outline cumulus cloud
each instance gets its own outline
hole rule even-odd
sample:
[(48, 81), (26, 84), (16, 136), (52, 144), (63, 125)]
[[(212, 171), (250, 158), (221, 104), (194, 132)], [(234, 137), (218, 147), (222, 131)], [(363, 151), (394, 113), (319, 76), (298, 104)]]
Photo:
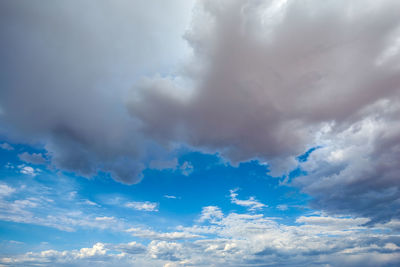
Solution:
[(18, 165), (18, 166), (20, 173), (32, 176), (33, 177), (34, 177), (40, 173), (40, 169), (36, 169), (30, 166), (27, 166), (23, 164), (22, 165)]
[[(400, 32), (400, 19), (396, 11), (400, 8), (400, 3), (394, 0), (376, 1), (247, 1), (199, 1), (195, 9), (192, 26), (185, 36), (193, 51), (193, 56), (173, 75), (148, 77), (136, 88), (129, 106), (132, 115), (142, 121), (142, 131), (163, 143), (181, 141), (204, 151), (216, 151), (232, 162), (254, 159), (267, 162), (272, 175), (281, 175), (296, 167), (299, 162), (296, 157), (311, 148), (324, 147), (311, 152), (313, 167), (306, 168), (311, 175), (294, 184), (313, 197), (314, 206), (333, 213), (352, 214), (371, 217), (376, 221), (398, 217), (399, 185), (396, 181), (399, 171), (399, 120), (400, 74), (398, 37)], [(366, 120), (380, 128), (372, 131), (365, 124)], [(362, 131), (362, 142), (353, 137), (358, 135)]]
[[(274, 219), (268, 218), (261, 214), (237, 213), (230, 213), (218, 217), (218, 223), (210, 225), (207, 221), (187, 227), (180, 226), (181, 232), (194, 235), (205, 234), (200, 238), (176, 240), (168, 238), (159, 240), (159, 236), (166, 236), (169, 232), (155, 232), (151, 230), (131, 229), (131, 233), (144, 233), (150, 240), (154, 235), (158, 237), (146, 245), (136, 242), (116, 244), (96, 243), (91, 247), (65, 251), (50, 250), (39, 252), (34, 252), (13, 256), (5, 256), (0, 259), (0, 264), (20, 266), (45, 264), (55, 266), (84, 266), (91, 262), (95, 262), (103, 266), (232, 266), (342, 266), (350, 267), (363, 266), (396, 266), (400, 258), (400, 246), (397, 232), (393, 230), (389, 224), (383, 224), (370, 228), (363, 226), (366, 218), (360, 218), (337, 216), (329, 216), (321, 214), (305, 215), (298, 218), (295, 224), (286, 225)], [(203, 212), (212, 208), (204, 207)]]
[(205, 206), (207, 207), (203, 207), (202, 210), (200, 218), (199, 217), (198, 222), (202, 222), (206, 221), (215, 222), (220, 220), (223, 216), (223, 214), (220, 208), (216, 206)]
[(6, 0), (0, 3), (1, 16), (0, 23), (0, 33), (4, 40), (1, 45), (0, 55), (3, 59), (0, 65), (0, 105), (2, 111), (0, 115), (1, 133), (18, 142), (44, 144), (53, 167), (74, 172), (87, 177), (93, 176), (100, 170), (111, 174), (113, 178), (121, 182), (130, 184), (140, 182), (141, 172), (147, 165), (148, 158), (155, 159), (162, 149), (136, 131), (138, 125), (137, 120), (129, 116), (124, 107), (127, 92), (141, 75), (176, 64), (188, 49), (181, 37), (189, 20), (192, 1), (158, 1), (154, 3), (120, 0), (112, 3), (102, 0), (95, 3), (91, 1), (54, 2), (50, 0), (43, 3), (31, 2), (24, 4)]
[[(271, 175), (280, 175), (299, 165), (297, 156), (314, 147), (318, 147), (301, 166), (310, 175), (294, 180), (292, 184), (313, 197), (312, 205), (334, 214), (350, 214), (371, 218), (373, 223), (399, 218), (399, 170), (400, 94), (399, 35), (400, 31), (399, 0), (319, 1), (315, 0), (295, 1), (207, 0), (197, 2), (191, 14), (192, 1), (160, 2), (156, 5), (138, 1), (121, 1), (112, 5), (104, 1), (94, 4), (90, 2), (54, 2), (21, 4), (14, 1), (2, 1), (0, 28), (4, 40), (0, 54), (3, 59), (0, 68), (0, 121), (4, 134), (22, 142), (43, 142), (52, 165), (60, 169), (71, 170), (85, 176), (93, 176), (99, 171), (109, 172), (115, 180), (130, 184), (139, 182), (146, 167), (179, 169), (188, 176), (194, 167), (188, 162), (178, 167), (168, 154), (177, 144), (184, 144), (194, 149), (218, 153), (233, 163), (253, 159), (268, 164)], [(179, 38), (186, 29), (186, 43)]]
[[(315, 197), (310, 204), (315, 208), (337, 213), (351, 213), (363, 217), (368, 217), (372, 219), (371, 223), (382, 221), (388, 221), (393, 218), (399, 218), (400, 201), (400, 187), (398, 180), (400, 173), (399, 164), (400, 154), (399, 145), (400, 121), (392, 120), (378, 116), (377, 118), (369, 117), (353, 125), (348, 129), (339, 134), (333, 133), (325, 142), (324, 147), (313, 152), (307, 162), (300, 165), (309, 174), (296, 180), (292, 183), (302, 188), (305, 192)], [(386, 113), (392, 113), (388, 109)]]

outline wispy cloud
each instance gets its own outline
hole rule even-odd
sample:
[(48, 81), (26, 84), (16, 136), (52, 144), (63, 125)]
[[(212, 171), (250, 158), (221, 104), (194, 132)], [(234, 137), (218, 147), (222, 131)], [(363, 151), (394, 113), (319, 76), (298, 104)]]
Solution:
[(27, 152), (23, 152), (25, 153), (18, 154), (19, 159), (27, 163), (41, 165), (41, 164), (45, 164), (47, 161), (41, 153), (33, 153), (31, 154)]
[(11, 151), (14, 150), (14, 147), (7, 143), (2, 143), (1, 145), (0, 143), (0, 148), (4, 149), (5, 150)]
[(161, 232), (163, 233), (152, 231), (152, 230), (137, 228), (131, 228), (125, 231), (130, 232), (132, 236), (148, 239), (153, 240), (161, 240), (170, 241), (177, 240), (190, 239), (202, 237), (200, 235), (186, 232), (182, 231), (178, 232)]
[(135, 202), (127, 202), (125, 205), (125, 207), (131, 208), (136, 210), (145, 211), (158, 211), (158, 208), (159, 204), (154, 202), (144, 201), (146, 202), (139, 202), (133, 201)]
[[(126, 231), (136, 237), (153, 240), (146, 245), (135, 242), (117, 244), (97, 243), (92, 247), (60, 252), (54, 250), (50, 250), (0, 258), (0, 264), (11, 264), (15, 266), (44, 262), (50, 263), (54, 266), (69, 265), (84, 266), (90, 260), (95, 260), (105, 266), (128, 266), (134, 263), (143, 266), (176, 266), (183, 265), (206, 266), (259, 266), (260, 262), (264, 263), (268, 262), (270, 266), (294, 265), (303, 267), (308, 266), (320, 266), (321, 262), (334, 266), (340, 265), (347, 266), (391, 266), (400, 260), (400, 248), (397, 244), (396, 234), (391, 232), (390, 224), (385, 224), (376, 229), (363, 226), (367, 219), (348, 217), (340, 217), (321, 215), (302, 216), (298, 218), (296, 225), (287, 225), (280, 223), (276, 220), (265, 217), (261, 214), (247, 213), (231, 213), (224, 215), (218, 211), (218, 207), (203, 207), (203, 214), (212, 212), (217, 214), (218, 223), (212, 225), (212, 231), (205, 220), (199, 225), (195, 224), (189, 227), (179, 226), (180, 231), (172, 232), (157, 232), (149, 229), (131, 228)], [(371, 230), (375, 234), (370, 236)], [(199, 233), (207, 235), (202, 237)]]
[(241, 200), (237, 198), (238, 194), (236, 192), (240, 189), (231, 189), (230, 192), (231, 203), (241, 206), (245, 207), (252, 211), (261, 209), (266, 207), (268, 206), (256, 200), (254, 196), (249, 197), (249, 199), (245, 200)]

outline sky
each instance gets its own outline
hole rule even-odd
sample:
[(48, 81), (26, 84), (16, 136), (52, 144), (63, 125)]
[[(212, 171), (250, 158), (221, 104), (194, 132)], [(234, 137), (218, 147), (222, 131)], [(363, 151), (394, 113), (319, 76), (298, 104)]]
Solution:
[(400, 15), (400, 2), (396, 0), (295, 0), (98, 0), (42, 1), (2, 0), (0, 7), (0, 266), (129, 266), (148, 267), (209, 266), (400, 266)]

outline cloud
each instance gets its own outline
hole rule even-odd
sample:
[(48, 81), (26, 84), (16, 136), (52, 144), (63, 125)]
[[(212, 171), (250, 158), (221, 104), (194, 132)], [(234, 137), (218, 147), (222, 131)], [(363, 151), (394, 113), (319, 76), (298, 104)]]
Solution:
[(194, 171), (194, 167), (193, 166), (190, 162), (186, 161), (184, 162), (183, 162), (181, 166), (179, 168), (181, 172), (184, 176), (188, 176)]
[[(311, 203), (312, 207), (335, 213), (345, 214), (350, 213), (358, 216), (372, 218), (371, 223), (382, 221), (389, 221), (393, 218), (399, 218), (400, 201), (400, 187), (397, 181), (400, 174), (399, 163), (400, 155), (399, 144), (400, 122), (386, 119), (379, 117), (368, 117), (361, 121), (354, 124), (348, 129), (339, 134), (333, 133), (325, 142), (324, 147), (313, 152), (310, 156), (309, 160), (301, 165), (308, 174), (293, 181), (293, 185), (300, 187), (305, 192), (314, 197)], [(390, 113), (393, 111), (385, 111)]]
[(27, 152), (23, 152), (25, 153), (18, 154), (19, 159), (27, 163), (39, 165), (44, 164), (48, 161), (43, 157), (44, 156), (40, 153), (34, 153), (30, 154)]
[(182, 249), (182, 245), (178, 243), (173, 242), (159, 241), (152, 241), (149, 245), (149, 253), (153, 259), (160, 259), (170, 261), (176, 261), (180, 260), (180, 250)]
[(216, 206), (205, 206), (207, 207), (203, 207), (202, 210), (200, 218), (199, 217), (198, 222), (202, 222), (207, 221), (214, 222), (214, 223), (220, 220), (223, 216), (223, 214), (220, 208)]
[(40, 170), (41, 169), (34, 169), (33, 167), (24, 165), (23, 163), (22, 165), (18, 165), (19, 170), (20, 168), (20, 173), (32, 176), (33, 177), (34, 177), (39, 174)]
[(288, 208), (288, 205), (284, 204), (280, 204), (279, 206), (278, 204), (276, 208), (279, 210), (284, 211), (288, 210), (289, 206)]
[(143, 245), (139, 243), (135, 242), (131, 242), (129, 243), (114, 245), (115, 246), (109, 245), (109, 247), (110, 247), (116, 250), (117, 250), (130, 254), (141, 254), (145, 252), (146, 251), (146, 247)]
[(129, 202), (125, 204), (125, 207), (130, 208), (137, 210), (144, 211), (152, 211), (157, 212), (159, 204), (154, 202), (144, 201), (146, 202)]
[(0, 7), (6, 15), (0, 17), (0, 33), (4, 38), (0, 55), (3, 59), (0, 65), (0, 105), (2, 111), (0, 115), (1, 134), (10, 137), (16, 142), (43, 145), (53, 167), (74, 172), (85, 177), (95, 176), (100, 170), (111, 174), (114, 179), (123, 183), (132, 184), (139, 182), (142, 177), (141, 172), (148, 164), (149, 159), (158, 159), (165, 149), (153, 142), (137, 131), (138, 121), (130, 117), (124, 106), (128, 91), (141, 75), (163, 69), (175, 64), (189, 51), (181, 36), (189, 22), (193, 1), (158, 1), (153, 5), (146, 2), (121, 0), (112, 4), (107, 1), (101, 0), (95, 3), (85, 0), (79, 3), (73, 2), (56, 2), (49, 0), (41, 4), (31, 2), (25, 5), (7, 0), (1, 2)]
[[(110, 173), (115, 180), (129, 184), (138, 183), (142, 178), (142, 172), (146, 167), (163, 168), (161, 162), (171, 159), (171, 150), (182, 144), (194, 149), (218, 154), (233, 163), (255, 159), (269, 167), (271, 175), (281, 176), (299, 165), (309, 174), (290, 183), (312, 197), (312, 206), (333, 214), (354, 215), (371, 218), (371, 224), (399, 218), (400, 189), (396, 179), (399, 175), (400, 83), (399, 48), (400, 19), (398, 13), (400, 2), (395, 0), (319, 1), (315, 0), (295, 1), (207, 0), (197, 2), (191, 14), (192, 1), (160, 2), (156, 5), (138, 1), (128, 2), (122, 1), (110, 6), (105, 0), (95, 4), (84, 0), (79, 6), (73, 3), (48, 1), (45, 5), (34, 2), (24, 5), (11, 1), (2, 1), (0, 9), (9, 15), (1, 16), (0, 30), (4, 40), (0, 54), (3, 59), (0, 69), (1, 134), (24, 143), (43, 143), (52, 166), (88, 177), (95, 175), (100, 171)], [(178, 166), (184, 175), (189, 175), (194, 167), (188, 162)], [(297, 157), (316, 147), (305, 160)], [(173, 161), (163, 163), (167, 169), (176, 165)], [(186, 43), (181, 38), (183, 31)]]
[(0, 143), (0, 148), (1, 148), (5, 150), (11, 151), (15, 149), (9, 144), (7, 143), (2, 143), (1, 145)]
[[(179, 242), (171, 238), (162, 239), (158, 237), (178, 235), (173, 232), (158, 232), (137, 228), (131, 229), (127, 232), (141, 234), (150, 239), (157, 237), (146, 245), (136, 242), (113, 244), (97, 242), (91, 247), (64, 251), (48, 250), (40, 252), (29, 252), (25, 254), (10, 256), (3, 256), (0, 260), (0, 264), (18, 266), (49, 264), (53, 266), (86, 266), (91, 262), (103, 266), (203, 266), (341, 266), (349, 267), (364, 266), (396, 266), (400, 258), (400, 246), (396, 231), (392, 231), (388, 223), (373, 227), (362, 226), (367, 218), (355, 218), (347, 216), (329, 216), (321, 214), (305, 215), (298, 217), (295, 224), (284, 224), (278, 219), (265, 218), (263, 214), (235, 213), (229, 213), (218, 217), (218, 223), (212, 225), (214, 230), (207, 233), (203, 230), (211, 227), (207, 221), (187, 227), (179, 226), (186, 235), (198, 235), (200, 232), (205, 235), (201, 238), (182, 238)], [(218, 210), (219, 208), (204, 207), (203, 212), (209, 210)]]
[(116, 218), (112, 217), (102, 216), (104, 217), (96, 217), (95, 220), (98, 221), (112, 221)]
[(177, 199), (177, 197), (172, 195), (164, 195), (165, 198), (170, 199)]
[(247, 200), (243, 200), (237, 199), (238, 194), (236, 192), (240, 189), (232, 189), (234, 190), (230, 190), (230, 193), (231, 203), (248, 208), (251, 211), (257, 210), (263, 208), (268, 206), (256, 200), (254, 196), (251, 197)]
[(175, 158), (171, 160), (155, 160), (151, 161), (149, 166), (151, 169), (162, 170), (167, 169), (171, 169), (175, 170), (176, 169), (178, 165), (178, 161), (177, 158)]
[(131, 228), (127, 230), (126, 231), (132, 234), (132, 236), (138, 237), (146, 239), (155, 240), (174, 241), (179, 240), (190, 239), (202, 237), (200, 235), (188, 233), (186, 232), (171, 232), (161, 233), (150, 230), (138, 228)]
[[(293, 183), (313, 198), (313, 206), (335, 214), (351, 214), (370, 217), (377, 221), (399, 218), (399, 184), (395, 182), (400, 170), (399, 154), (400, 94), (399, 88), (400, 76), (398, 38), (400, 31), (400, 18), (394, 10), (400, 9), (400, 3), (394, 0), (337, 2), (333, 1), (220, 1), (197, 1), (192, 25), (185, 36), (194, 53), (174, 74), (149, 76), (134, 89), (129, 105), (131, 115), (143, 122), (142, 131), (162, 143), (183, 142), (202, 151), (218, 153), (233, 163), (254, 159), (267, 163), (272, 175), (280, 176), (301, 165), (310, 165), (297, 157), (312, 148), (320, 148), (310, 152), (313, 168), (306, 168), (310, 176)], [(362, 136), (363, 143), (352, 136)]]
[[(93, 206), (88, 208), (81, 200), (76, 200), (68, 195), (65, 190), (66, 184), (62, 184), (61, 188), (59, 187), (48, 188), (30, 178), (29, 184), (16, 188), (4, 183), (0, 183), (0, 220), (9, 222), (31, 224), (54, 228), (62, 231), (71, 232), (83, 229), (96, 229), (112, 231), (119, 231), (123, 232), (124, 230), (133, 227), (122, 218), (115, 216), (99, 216), (97, 206), (95, 211), (92, 210)], [(57, 181), (61, 178), (57, 176)]]
[(1, 182), (0, 187), (0, 198), (9, 196), (10, 195), (16, 191), (16, 189), (7, 185), (8, 184), (2, 184)]

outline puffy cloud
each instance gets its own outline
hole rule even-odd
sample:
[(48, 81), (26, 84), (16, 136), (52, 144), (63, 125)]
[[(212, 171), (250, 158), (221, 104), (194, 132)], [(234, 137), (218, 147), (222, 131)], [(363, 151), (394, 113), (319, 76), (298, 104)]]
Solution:
[[(88, 176), (95, 175), (99, 170), (109, 172), (114, 179), (129, 184), (140, 182), (143, 168), (179, 168), (185, 176), (191, 173), (192, 167), (189, 162), (178, 166), (169, 158), (168, 151), (183, 143), (192, 148), (210, 152), (218, 152), (233, 163), (255, 158), (268, 164), (272, 175), (279, 175), (298, 165), (296, 157), (311, 148), (319, 147), (300, 166), (310, 174), (291, 183), (312, 196), (314, 206), (334, 214), (351, 214), (371, 218), (373, 223), (399, 218), (399, 168), (400, 68), (399, 64), (400, 2), (395, 0), (318, 1), (314, 0), (296, 1), (207, 0), (197, 2), (193, 13), (189, 12), (192, 1), (176, 1), (154, 5), (139, 1), (128, 2), (122, 1), (112, 5), (104, 1), (94, 4), (89, 1), (64, 3), (51, 1), (39, 5), (35, 2), (23, 5), (14, 1), (2, 1), (0, 28), (4, 40), (1, 51), (0, 82), (1, 129), (5, 134), (21, 141), (44, 143), (53, 166)], [(192, 22), (185, 35), (187, 44), (180, 39), (190, 17)], [(133, 91), (126, 90), (134, 83)]]
[(24, 165), (24, 164), (20, 165), (17, 167), (20, 169), (20, 173), (28, 175), (35, 177), (40, 171), (40, 169), (34, 169), (33, 167)]
[(311, 148), (322, 147), (311, 152), (310, 162), (302, 164), (310, 176), (293, 183), (314, 198), (313, 205), (333, 214), (352, 214), (371, 218), (375, 221), (399, 218), (399, 169), (400, 80), (399, 49), (400, 18), (396, 12), (400, 7), (400, 3), (394, 0), (374, 1), (275, 1), (222, 1), (199, 1), (195, 9), (192, 26), (185, 36), (193, 50), (193, 56), (173, 75), (148, 77), (136, 88), (130, 103), (131, 114), (142, 121), (143, 132), (164, 143), (184, 142), (195, 148), (219, 153), (233, 162), (255, 158), (268, 163), (272, 175), (280, 175), (296, 167), (301, 160), (295, 158)]
[(170, 261), (176, 261), (180, 260), (181, 255), (182, 245), (178, 243), (173, 242), (159, 241), (152, 241), (149, 245), (149, 253), (152, 258), (156, 259), (160, 259)]
[[(145, 80), (140, 97), (132, 100), (131, 112), (143, 121), (145, 132), (163, 140), (185, 140), (191, 145), (220, 151), (233, 160), (242, 160), (258, 157), (278, 164), (305, 151), (307, 146), (315, 142), (315, 135), (324, 124), (334, 122), (337, 130), (359, 117), (362, 110), (379, 100), (394, 97), (393, 101), (398, 100), (398, 70), (394, 59), (377, 66), (376, 61), (384, 50), (391, 45), (396, 36), (400, 20), (394, 10), (399, 5), (396, 1), (368, 2), (355, 1), (346, 3), (309, 1), (298, 3), (293, 1), (277, 6), (280, 1), (200, 1), (197, 7), (192, 28), (185, 36), (194, 50), (194, 56), (180, 73), (180, 79), (155, 77), (153, 81)], [(189, 80), (193, 88), (186, 88), (194, 92), (183, 100), (174, 96), (174, 92), (180, 92), (182, 84), (181, 80)]]
[[(370, 227), (362, 226), (367, 219), (348, 217), (329, 216), (321, 214), (305, 215), (298, 218), (295, 224), (288, 225), (281, 223), (279, 219), (266, 218), (261, 214), (247, 214), (230, 213), (225, 216), (221, 215), (217, 223), (212, 225), (215, 231), (204, 231), (210, 225), (206, 222), (195, 224), (190, 227), (178, 227), (188, 233), (194, 235), (201, 232), (207, 235), (199, 238), (178, 241), (166, 240), (153, 240), (146, 246), (136, 242), (114, 244), (96, 243), (92, 247), (66, 251), (60, 251), (50, 250), (0, 258), (0, 264), (17, 266), (40, 265), (64, 266), (68, 265), (79, 266), (87, 266), (88, 262), (95, 262), (101, 266), (232, 266), (340, 266), (396, 266), (400, 258), (400, 240), (390, 224), (382, 224), (378, 227)], [(168, 232), (156, 232), (148, 230), (151, 236), (168, 234)], [(132, 229), (133, 232), (145, 231), (141, 229)]]
[(223, 214), (220, 208), (216, 206), (207, 206), (202, 208), (202, 212), (200, 217), (198, 220), (198, 222), (202, 222), (207, 221), (214, 223), (220, 220), (223, 216)]
[[(336, 213), (351, 213), (363, 217), (368, 217), (372, 219), (371, 223), (382, 221), (388, 221), (393, 218), (399, 218), (400, 200), (400, 186), (398, 182), (400, 161), (400, 122), (395, 119), (389, 120), (378, 115), (377, 117), (369, 117), (354, 124), (348, 129), (338, 134), (334, 132), (325, 142), (324, 146), (311, 154), (309, 160), (300, 166), (309, 173), (303, 177), (296, 179), (293, 183), (315, 198), (311, 201), (312, 207)], [(391, 111), (387, 109), (386, 113), (395, 116)], [(380, 103), (384, 105), (388, 103)]]
[(135, 242), (130, 242), (130, 243), (114, 245), (115, 246), (109, 245), (110, 248), (124, 252), (130, 254), (140, 254), (145, 252), (146, 251), (146, 247), (143, 245), (139, 243)]
[(159, 148), (136, 130), (139, 122), (129, 116), (124, 107), (127, 92), (141, 75), (162, 69), (175, 64), (188, 52), (187, 46), (181, 37), (189, 20), (192, 1), (159, 1), (155, 4), (137, 0), (133, 1), (121, 0), (112, 3), (102, 0), (95, 3), (87, 0), (81, 1), (61, 2), (47, 1), (43, 3), (31, 2), (24, 4), (6, 0), (1, 2), (0, 33), (4, 40), (1, 45), (0, 55), (3, 59), (0, 65), (0, 104), (1, 108), (0, 119), (1, 133), (18, 142), (44, 144), (53, 167), (71, 171), (87, 177), (93, 176), (100, 170), (111, 173), (113, 178), (121, 182), (130, 184), (139, 182), (148, 158), (157, 158)]

